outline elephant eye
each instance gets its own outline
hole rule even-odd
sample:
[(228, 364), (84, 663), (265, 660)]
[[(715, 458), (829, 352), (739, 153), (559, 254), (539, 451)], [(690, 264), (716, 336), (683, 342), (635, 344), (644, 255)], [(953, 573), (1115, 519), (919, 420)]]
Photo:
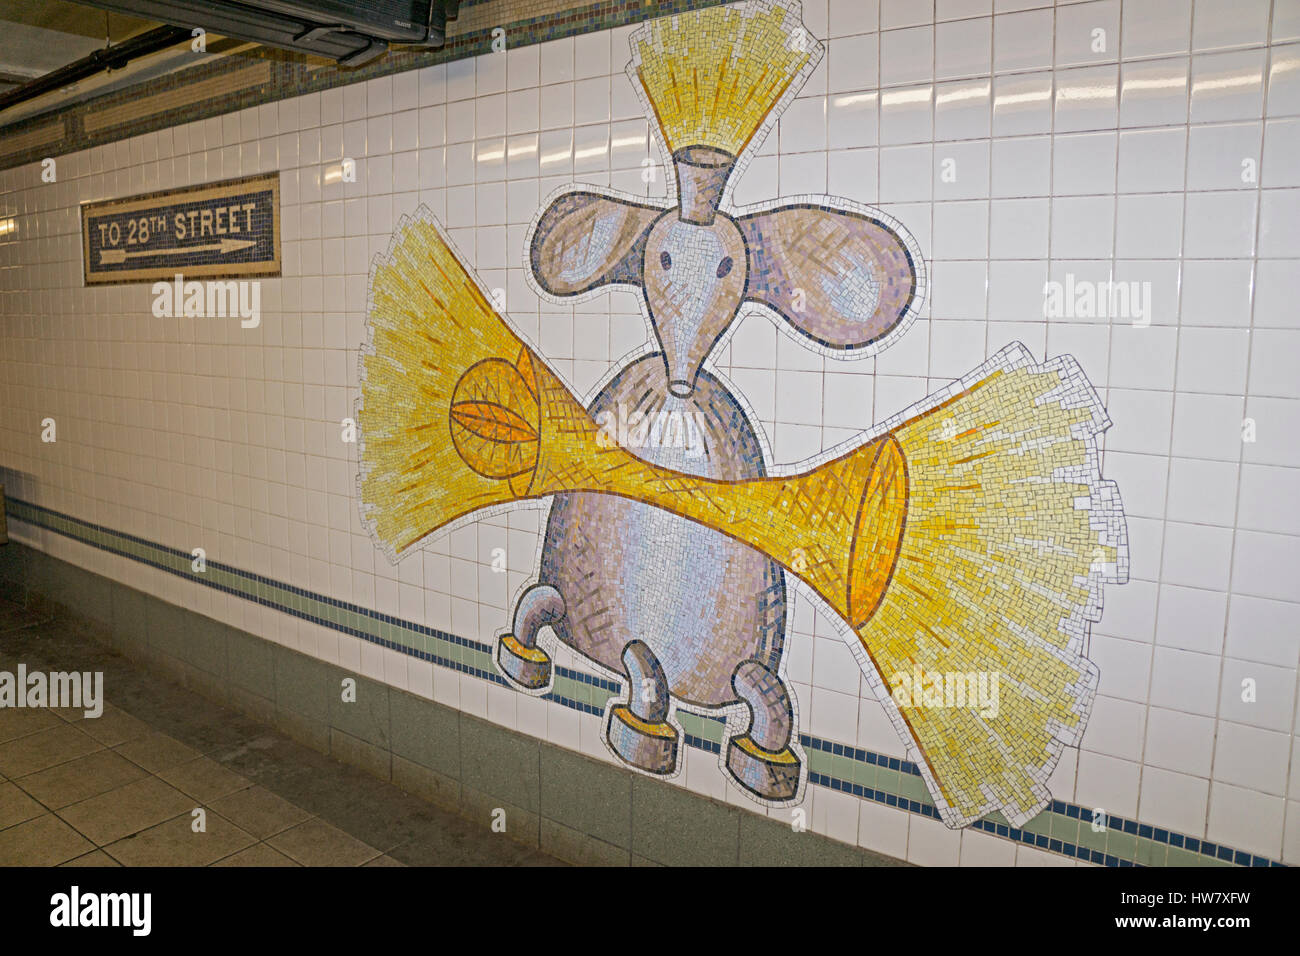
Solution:
[(716, 272), (717, 278), (722, 278), (729, 274), (733, 266), (733, 262), (732, 257), (726, 255), (719, 263)]
[(662, 251), (660, 257), (660, 262), (663, 269), (666, 270), (670, 269), (672, 264), (672, 259), (670, 255), (667, 251)]

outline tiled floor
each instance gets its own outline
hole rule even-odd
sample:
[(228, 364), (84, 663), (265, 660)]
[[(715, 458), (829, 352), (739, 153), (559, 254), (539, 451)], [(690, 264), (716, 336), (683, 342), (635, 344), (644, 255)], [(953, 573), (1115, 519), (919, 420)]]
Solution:
[(298, 744), (271, 729), (141, 669), (60, 619), (44, 619), (0, 598), (0, 670), (15, 672), (20, 661), (31, 671), (104, 671), (106, 705), (100, 718), (86, 719), (81, 711), (0, 708), (0, 865), (208, 866), (556, 865), (555, 861)]

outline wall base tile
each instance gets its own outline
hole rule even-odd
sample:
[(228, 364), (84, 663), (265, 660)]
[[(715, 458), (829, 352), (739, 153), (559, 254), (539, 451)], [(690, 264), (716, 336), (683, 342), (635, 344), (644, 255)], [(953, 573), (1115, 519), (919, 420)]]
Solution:
[(431, 770), (448, 779), (459, 780), (461, 771), (460, 756), (460, 713), (454, 709), (399, 691), (392, 691), (390, 699), (391, 745), (395, 759), (399, 757), (414, 764)]
[(632, 849), (634, 853), (668, 865), (707, 866), (735, 866), (739, 859), (740, 810), (684, 791), (665, 783), (638, 775), (632, 779)]
[(222, 677), (194, 665), (182, 659), (179, 663), (180, 673), (180, 682), (185, 688), (223, 705), (228, 705), (230, 700), (229, 683)]
[(458, 812), (461, 804), (461, 787), (457, 780), (397, 755), (393, 753), (391, 763), (392, 767), (391, 782), (404, 791), (445, 809)]
[(856, 848), (824, 837), (807, 830), (797, 832), (789, 825), (751, 814), (742, 814), (740, 818), (738, 864), (744, 866), (863, 866), (864, 853)]
[(324, 723), (301, 715), (290, 710), (276, 709), (273, 726), (277, 729), (299, 743), (324, 754), (330, 754), (330, 736), (328, 726)]
[(120, 584), (113, 589), (111, 598), (112, 618), (111, 632), (113, 646), (121, 652), (130, 656), (138, 656), (147, 644), (147, 628), (145, 622), (145, 595), (133, 588)]
[(461, 780), (466, 791), (494, 797), (510, 803), (535, 816), (540, 806), (540, 767), (538, 742), (485, 721), (465, 715), (461, 720)]
[(265, 641), (245, 632), (223, 624), (227, 631), (226, 640), (228, 664), (228, 676), (232, 691), (238, 690), (241, 694), (260, 699), (273, 700), (275, 695), (275, 676), (272, 646)]
[(540, 847), (540, 816), (534, 811), (528, 810), (494, 796), (467, 786), (462, 786), (459, 814), (476, 825), (492, 829), (495, 821), (504, 820), (505, 830), (499, 831), (499, 822), (496, 829), (503, 837), (529, 847)]
[(625, 867), (631, 863), (631, 853), (626, 847), (613, 845), (542, 816), (540, 834), (540, 850), (557, 858), (578, 866)]
[(228, 629), (218, 621), (197, 613), (187, 622), (194, 625), (182, 642), (182, 657), (190, 664), (224, 684), (228, 676)]
[[(391, 749), (390, 714), (390, 694), (395, 692), (387, 685), (359, 676), (349, 675), (337, 681), (332, 681), (328, 691), (329, 722), (331, 726), (387, 752)], [(344, 684), (349, 680), (355, 681), (347, 690), (348, 699), (344, 699), (345, 691)]]
[(543, 817), (574, 831), (588, 834), (610, 845), (627, 848), (631, 845), (632, 817), (632, 779), (626, 772), (544, 743), (540, 747), (540, 806)]
[(34, 552), (14, 541), (0, 547), (0, 593), (5, 599), (25, 604), (28, 577), (27, 568), (27, 556)]
[(275, 696), (278, 710), (294, 712), (324, 726), (328, 726), (329, 712), (329, 696), (331, 692), (329, 666), (323, 662), (306, 656), (282, 645), (276, 645), (274, 654)]
[(329, 754), (342, 762), (358, 768), (382, 780), (388, 781), (392, 780), (392, 756), (390, 751), (342, 731), (332, 726), (329, 730)]
[(275, 725), (275, 705), (273, 700), (247, 690), (232, 683), (229, 687), (229, 706), (238, 711), (260, 722), (270, 725)]

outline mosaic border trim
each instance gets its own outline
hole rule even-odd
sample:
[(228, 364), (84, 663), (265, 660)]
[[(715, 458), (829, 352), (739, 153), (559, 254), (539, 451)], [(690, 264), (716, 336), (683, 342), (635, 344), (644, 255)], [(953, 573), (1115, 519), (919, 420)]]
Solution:
[[(399, 652), (506, 687), (509, 683), (495, 671), (490, 645), (302, 589), (219, 562), (207, 561), (205, 572), (193, 572), (190, 553), (89, 522), (23, 500), (8, 498), (4, 503), (8, 517), (51, 532)], [(1115, 815), (1108, 815), (1108, 828), (1100, 834), (1091, 830), (1092, 809), (1054, 799), (1051, 805), (1023, 827), (1013, 827), (998, 813), (972, 824), (972, 828), (1046, 851), (1104, 866), (1222, 866), (1285, 867), (1282, 862)], [(801, 733), (809, 766), (808, 783), (934, 819), (940, 817), (913, 762)], [(542, 698), (588, 715), (602, 716), (608, 697), (622, 693), (620, 682), (557, 665), (553, 689)], [(725, 719), (677, 710), (687, 746), (717, 755), (724, 739)]]
[[(133, 116), (144, 84), (138, 84), (62, 108), (51, 109), (0, 128), (0, 143), (21, 143), (8, 154), (0, 146), (0, 171), (139, 135), (293, 97), (492, 52), (492, 28), (504, 27), (511, 49), (611, 29), (651, 19), (722, 4), (731, 0), (597, 0), (548, 14), (501, 23), (448, 36), (442, 49), (422, 52), (391, 51), (366, 66), (346, 69), (332, 65), (311, 68), (305, 55), (285, 51), (260, 49), (255, 54), (226, 56), (148, 81), (149, 94), (183, 93), (186, 88), (265, 64), (270, 79), (124, 122), (91, 129), (98, 112), (124, 108)], [(467, 21), (467, 13), (489, 5), (494, 0), (462, 3), (461, 22)], [(523, 4), (502, 0), (501, 11), (504, 17)], [(24, 134), (35, 135), (37, 145), (21, 147)], [(48, 128), (57, 121), (63, 126), (56, 138)]]
[[(215, 279), (241, 279), (253, 277), (281, 277), (282, 269), (280, 170), (270, 172), (148, 192), (135, 195), (80, 204), (80, 220), (83, 287), (167, 282), (181, 272), (192, 278)], [(92, 262), (92, 221), (99, 217), (107, 218), (133, 212), (157, 215), (159, 210), (170, 210), (183, 205), (232, 198), (250, 193), (269, 192), (271, 259), (264, 258), (245, 262), (222, 262), (218, 256), (215, 261), (180, 263), (120, 270), (106, 270)], [(185, 253), (194, 251), (188, 246), (173, 246), (160, 251)], [(256, 232), (245, 231), (241, 234), (254, 236), (255, 243), (266, 237), (267, 229)]]

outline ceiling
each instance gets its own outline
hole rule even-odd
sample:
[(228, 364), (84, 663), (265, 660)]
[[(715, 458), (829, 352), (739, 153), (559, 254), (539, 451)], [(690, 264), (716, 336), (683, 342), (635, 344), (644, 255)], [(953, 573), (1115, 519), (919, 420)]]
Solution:
[[(289, 3), (282, 15), (273, 0), (262, 0), (268, 9), (248, 22), (249, 9), (219, 0), (186, 0), (171, 7), (141, 0), (0, 0), (0, 131), (130, 88), (143, 86), (211, 61), (212, 56), (259, 62), (283, 61), (286, 56), (310, 70), (336, 66), (344, 70), (390, 51), (441, 48), (443, 31), (430, 26), (419, 40), (410, 35), (421, 23), (373, 21), (380, 31), (372, 35), (363, 30), (316, 21)], [(173, 24), (185, 24), (206, 12), (214, 26), (229, 26), (236, 37), (208, 29), (204, 56), (194, 57), (187, 28), (104, 10), (105, 5), (140, 11), (147, 18), (157, 8), (177, 10)], [(445, 11), (446, 0), (427, 9), (431, 23)], [(108, 47), (120, 48), (127, 46), (113, 59), (98, 55)], [(29, 91), (20, 88), (48, 75), (48, 81)], [(365, 11), (367, 3), (356, 0), (356, 9)], [(383, 11), (381, 5), (369, 11), (378, 17)], [(172, 85), (183, 92), (185, 83)]]
[(106, 39), (114, 44), (160, 25), (60, 0), (43, 0), (37, 4), (30, 0), (0, 0), (0, 93), (77, 60), (106, 45)]
[[(0, 0), (0, 95), (28, 81), (75, 62), (106, 46), (106, 38), (114, 46), (167, 24), (132, 17), (65, 0)], [(122, 66), (97, 73), (15, 105), (0, 108), (0, 128), (37, 115), (186, 69), (202, 61), (192, 56), (188, 42), (139, 56)], [(209, 33), (206, 52), (216, 56), (241, 55), (257, 49), (258, 45)]]

